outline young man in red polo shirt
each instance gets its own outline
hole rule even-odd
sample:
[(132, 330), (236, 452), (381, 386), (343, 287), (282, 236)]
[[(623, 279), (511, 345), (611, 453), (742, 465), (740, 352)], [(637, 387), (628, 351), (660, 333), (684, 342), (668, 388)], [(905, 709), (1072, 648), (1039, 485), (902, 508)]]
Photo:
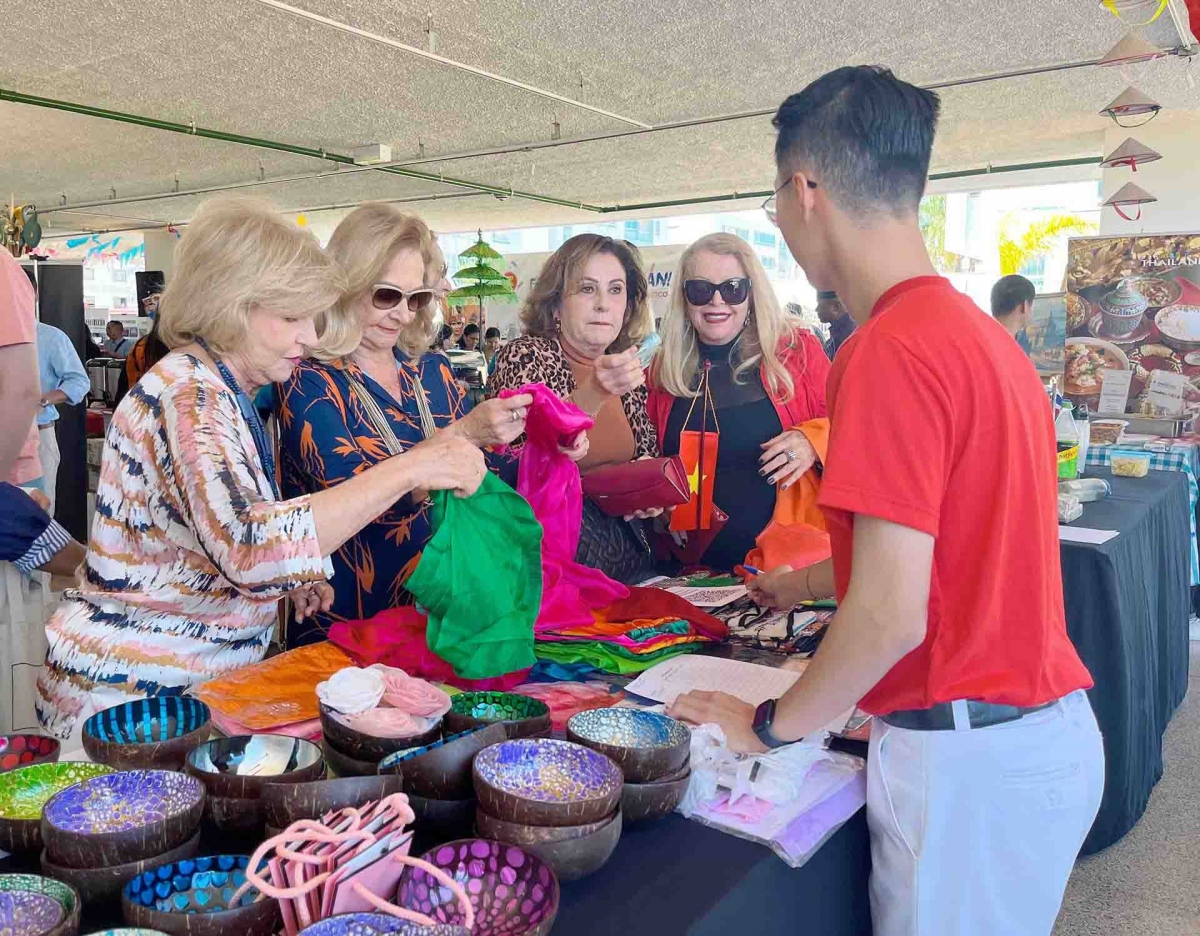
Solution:
[(759, 751), (809, 735), (856, 702), (875, 715), (868, 767), (868, 816), (872, 845), (871, 911), (877, 936), (1027, 936), (1050, 934), (1073, 863), (1099, 807), (1103, 784), (1103, 745), (1086, 694), (1092, 682), (1066, 634), (1056, 518), (1055, 442), (1050, 409), (1034, 368), (1004, 329), (933, 271), (917, 221), (939, 109), (938, 97), (875, 67), (832, 71), (786, 101), (777, 112), (777, 193), (766, 205), (813, 286), (837, 292), (859, 327), (836, 358), (827, 388), (832, 430), (820, 497), (832, 539), (832, 561), (797, 573), (785, 570), (764, 577), (755, 588), (764, 600), (788, 606), (802, 598), (837, 593), (840, 611), (804, 676), (782, 698), (754, 708), (721, 693), (692, 693), (677, 700), (671, 711), (691, 721), (719, 723), (735, 750)]

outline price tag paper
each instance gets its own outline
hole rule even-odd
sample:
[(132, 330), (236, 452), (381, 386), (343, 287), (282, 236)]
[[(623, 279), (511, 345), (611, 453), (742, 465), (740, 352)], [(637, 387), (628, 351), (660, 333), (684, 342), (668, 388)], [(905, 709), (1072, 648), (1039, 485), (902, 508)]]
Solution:
[(1148, 396), (1150, 402), (1154, 405), (1156, 412), (1160, 411), (1167, 416), (1178, 416), (1184, 412), (1184, 396), (1188, 380), (1185, 375), (1168, 371), (1156, 370), (1151, 373)]
[(1133, 372), (1127, 369), (1113, 369), (1107, 368), (1102, 371), (1101, 382), (1101, 393), (1098, 405), (1098, 411), (1101, 415), (1112, 416), (1125, 414), (1128, 404), (1128, 400)]

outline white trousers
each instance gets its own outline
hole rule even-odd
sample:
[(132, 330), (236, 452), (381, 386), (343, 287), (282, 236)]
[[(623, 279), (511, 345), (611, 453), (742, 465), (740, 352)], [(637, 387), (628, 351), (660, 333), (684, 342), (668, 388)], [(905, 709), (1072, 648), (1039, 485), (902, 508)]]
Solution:
[(39, 449), (40, 460), (43, 468), (43, 492), (51, 503), (48, 512), (53, 518), (56, 504), (56, 488), (58, 471), (61, 460), (60, 451), (55, 432), (55, 424), (51, 423), (47, 426), (41, 427), (39, 431), (40, 444)]
[(875, 936), (1050, 936), (1075, 859), (1099, 809), (1104, 783), (1104, 747), (1087, 695), (1081, 689), (1048, 708), (1007, 724), (972, 730), (912, 731), (874, 722), (868, 764), (868, 811), (873, 869), (869, 886)]

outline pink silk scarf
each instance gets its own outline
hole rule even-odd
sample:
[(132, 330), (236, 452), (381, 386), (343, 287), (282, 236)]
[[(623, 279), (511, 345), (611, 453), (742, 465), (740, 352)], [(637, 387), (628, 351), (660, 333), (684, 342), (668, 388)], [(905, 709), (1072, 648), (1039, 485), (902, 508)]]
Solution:
[(580, 433), (593, 427), (594, 421), (575, 405), (563, 400), (543, 384), (528, 384), (517, 390), (500, 391), (500, 398), (529, 393), (535, 399), (527, 414), (526, 441), (521, 453), (516, 489), (529, 503), (544, 532), (542, 553), (543, 593), (541, 608), (534, 627), (535, 635), (549, 629), (592, 624), (592, 611), (629, 596), (628, 589), (599, 571), (574, 562), (579, 544), (582, 515), (582, 491), (578, 466), (559, 450), (559, 445), (569, 445)]

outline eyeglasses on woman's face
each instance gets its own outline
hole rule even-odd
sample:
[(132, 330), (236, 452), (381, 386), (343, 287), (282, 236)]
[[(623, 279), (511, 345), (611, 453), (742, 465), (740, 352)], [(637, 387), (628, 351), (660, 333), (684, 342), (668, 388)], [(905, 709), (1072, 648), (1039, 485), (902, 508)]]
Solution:
[(716, 283), (703, 279), (687, 279), (683, 287), (685, 297), (690, 304), (697, 307), (706, 306), (712, 302), (714, 295), (718, 293), (727, 305), (736, 306), (746, 301), (751, 292), (751, 280), (747, 277), (735, 277)]
[(418, 312), (429, 306), (438, 295), (438, 291), (429, 287), (423, 287), (417, 290), (405, 291), (395, 286), (388, 284), (378, 284), (372, 287), (371, 300), (373, 307), (380, 311), (389, 311), (396, 308), (405, 302), (410, 312)]

